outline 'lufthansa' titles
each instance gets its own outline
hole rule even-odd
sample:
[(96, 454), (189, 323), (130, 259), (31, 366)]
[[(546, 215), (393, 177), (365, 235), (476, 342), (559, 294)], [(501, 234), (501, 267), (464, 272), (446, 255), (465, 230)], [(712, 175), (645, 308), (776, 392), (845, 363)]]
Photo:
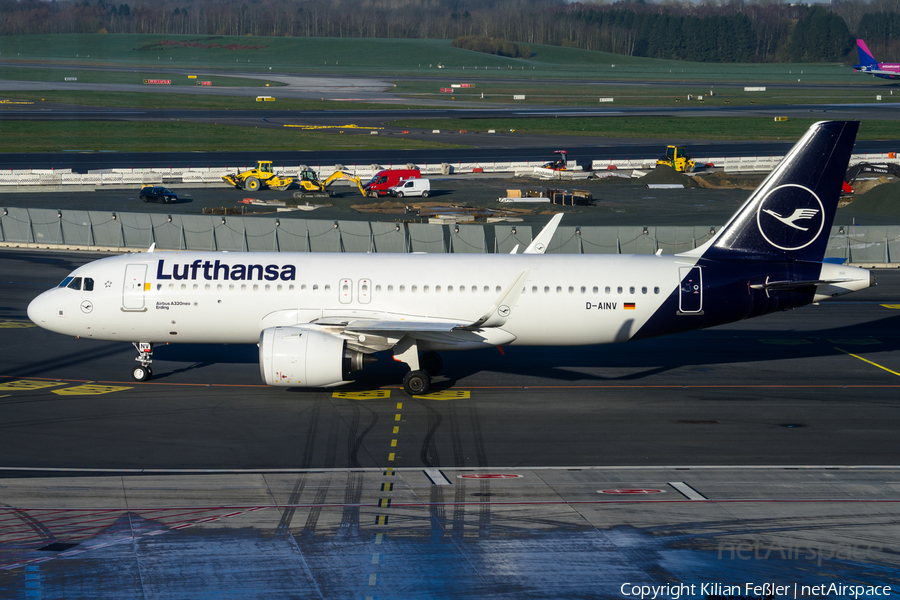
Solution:
[(212, 280), (228, 280), (235, 281), (256, 280), (277, 281), (275, 280), (292, 281), (296, 279), (296, 266), (291, 264), (283, 265), (271, 264), (267, 265), (255, 264), (222, 264), (220, 260), (211, 261), (198, 259), (190, 263), (174, 264), (166, 265), (165, 259), (158, 260), (157, 279), (162, 280), (195, 280), (199, 279)]

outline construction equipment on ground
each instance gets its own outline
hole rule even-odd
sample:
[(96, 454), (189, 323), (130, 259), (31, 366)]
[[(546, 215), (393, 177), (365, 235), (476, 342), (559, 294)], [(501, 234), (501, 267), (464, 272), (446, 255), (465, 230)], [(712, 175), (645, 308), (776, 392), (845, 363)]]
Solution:
[(335, 180), (342, 179), (348, 181), (356, 185), (362, 195), (366, 197), (366, 192), (359, 177), (345, 173), (341, 170), (336, 171), (323, 181), (320, 181), (316, 172), (306, 167), (302, 167), (297, 182), (302, 189), (292, 195), (296, 198), (304, 198), (329, 197), (333, 194), (327, 189)]
[(228, 174), (222, 176), (223, 179), (237, 188), (252, 191), (256, 191), (264, 187), (285, 191), (293, 182), (295, 178), (289, 177), (282, 177), (273, 172), (272, 161), (258, 161), (256, 168), (239, 173)]
[(557, 150), (553, 153), (561, 156), (556, 160), (552, 161), (542, 165), (542, 168), (550, 169), (556, 171), (563, 171), (567, 170), (567, 150)]
[(685, 148), (668, 144), (665, 156), (659, 158), (656, 163), (658, 165), (663, 165), (671, 167), (677, 172), (693, 172), (695, 168), (695, 162), (692, 157), (687, 155)]
[(864, 173), (873, 173), (882, 176), (892, 176), (900, 178), (900, 165), (889, 163), (874, 164), (866, 162), (862, 162), (848, 168), (845, 177), (842, 189), (842, 193), (851, 194), (856, 193), (852, 185), (858, 176)]

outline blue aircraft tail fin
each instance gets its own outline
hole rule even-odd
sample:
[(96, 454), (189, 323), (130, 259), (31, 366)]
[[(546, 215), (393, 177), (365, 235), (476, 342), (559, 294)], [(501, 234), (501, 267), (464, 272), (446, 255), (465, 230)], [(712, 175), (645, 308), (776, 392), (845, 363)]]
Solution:
[(877, 67), (878, 64), (873, 55), (866, 45), (865, 41), (861, 39), (857, 39), (857, 45), (859, 61), (858, 67), (871, 66)]
[(724, 227), (704, 246), (686, 253), (712, 259), (756, 258), (765, 260), (822, 262), (825, 253), (842, 186), (859, 125), (856, 121), (832, 121), (815, 123), (796, 144)]

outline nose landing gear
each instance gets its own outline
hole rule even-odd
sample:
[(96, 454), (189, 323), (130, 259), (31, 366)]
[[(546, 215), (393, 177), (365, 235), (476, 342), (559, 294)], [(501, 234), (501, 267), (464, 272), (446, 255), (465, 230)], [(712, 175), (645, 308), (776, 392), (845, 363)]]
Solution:
[(150, 365), (152, 362), (152, 350), (153, 344), (146, 342), (133, 343), (134, 348), (139, 351), (139, 356), (134, 359), (141, 364), (134, 367), (132, 373), (132, 377), (135, 381), (142, 382), (150, 380), (153, 374)]

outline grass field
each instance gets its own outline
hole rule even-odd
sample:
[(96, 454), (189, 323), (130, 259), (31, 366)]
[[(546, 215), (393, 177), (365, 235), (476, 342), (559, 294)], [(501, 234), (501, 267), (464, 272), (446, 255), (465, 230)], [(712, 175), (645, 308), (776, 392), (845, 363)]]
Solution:
[[(157, 93), (127, 92), (97, 92), (77, 90), (67, 91), (49, 90), (45, 91), (12, 91), (6, 97), (16, 101), (27, 101), (35, 103), (47, 102), (91, 106), (126, 108), (151, 108), (223, 110), (227, 109), (256, 110), (270, 110), (274, 108), (281, 110), (335, 110), (396, 109), (404, 107), (391, 104), (375, 104), (371, 103), (292, 99), (278, 99), (274, 102), (256, 102), (255, 97), (235, 96), (216, 96), (201, 94), (171, 94), (161, 90), (153, 90)], [(21, 109), (21, 105), (0, 103), (0, 113), (4, 107)]]
[(0, 79), (11, 80), (49, 82), (65, 82), (67, 78), (75, 77), (79, 83), (126, 84), (143, 84), (144, 80), (156, 79), (171, 80), (173, 86), (181, 86), (198, 87), (198, 81), (211, 81), (214, 87), (261, 87), (283, 85), (274, 81), (267, 81), (260, 79), (219, 76), (195, 75), (192, 80), (187, 74), (174, 74), (156, 71), (126, 71), (68, 68), (0, 67)]
[[(682, 106), (699, 102), (687, 100), (688, 95), (695, 97), (702, 95), (704, 105), (720, 106), (757, 104), (762, 105), (878, 102), (875, 95), (882, 95), (883, 102), (900, 101), (900, 89), (894, 100), (890, 90), (876, 92), (847, 87), (797, 89), (771, 88), (764, 92), (745, 92), (742, 86), (701, 86), (692, 84), (657, 86), (649, 85), (563, 84), (553, 85), (531, 84), (526, 82), (514, 83), (476, 82), (474, 88), (457, 88), (451, 93), (441, 93), (439, 84), (419, 81), (398, 81), (395, 90), (398, 94), (413, 98), (432, 98), (489, 104), (502, 103), (508, 105), (527, 104), (629, 106)], [(614, 98), (614, 103), (600, 103), (599, 98)], [(525, 100), (514, 100), (513, 95), (525, 95)]]
[[(797, 140), (817, 119), (791, 119), (785, 122), (774, 122), (772, 118), (754, 117), (711, 117), (696, 118), (674, 117), (566, 117), (562, 118), (506, 119), (454, 119), (400, 120), (392, 122), (393, 126), (419, 130), (451, 130), (484, 131), (491, 129), (498, 131), (534, 134), (570, 135), (617, 138), (732, 140)], [(900, 138), (900, 121), (866, 121), (860, 125), (858, 140), (888, 140)]]
[[(192, 68), (217, 69), (226, 72), (282, 72), (324, 74), (360, 74), (380, 76), (434, 76), (454, 82), (461, 79), (541, 77), (604, 80), (643, 81), (647, 80), (737, 82), (748, 85), (802, 80), (807, 83), (872, 84), (873, 78), (854, 74), (847, 64), (718, 64), (638, 58), (555, 46), (531, 45), (534, 55), (527, 59), (512, 59), (453, 48), (448, 40), (251, 37), (234, 37), (120, 34), (62, 34), (58, 35), (12, 36), (0, 37), (0, 61), (22, 61), (32, 64), (60, 64), (92, 66), (115, 65), (138, 67), (152, 71), (158, 68)], [(204, 44), (216, 47), (160, 46), (163, 42)]]
[(177, 152), (202, 151), (242, 151), (250, 148), (260, 151), (293, 151), (391, 149), (452, 148), (457, 145), (407, 139), (399, 136), (342, 135), (335, 131), (306, 131), (298, 129), (263, 129), (202, 123), (81, 121), (77, 122), (43, 121), (0, 121), (0, 152), (116, 151)]

